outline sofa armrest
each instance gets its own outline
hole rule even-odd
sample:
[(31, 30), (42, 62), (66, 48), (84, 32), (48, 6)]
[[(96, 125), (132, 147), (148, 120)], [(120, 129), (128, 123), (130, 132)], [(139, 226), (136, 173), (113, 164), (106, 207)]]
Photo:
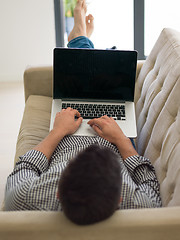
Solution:
[(78, 240), (82, 239), (97, 240), (117, 240), (122, 239), (129, 240), (133, 239), (134, 240), (157, 240), (161, 239), (166, 240), (178, 240), (180, 235), (180, 207), (176, 207), (172, 208), (148, 209), (142, 209), (136, 210), (136, 209), (116, 211), (113, 216), (104, 221), (95, 224), (84, 226), (79, 226), (72, 223), (64, 216), (62, 212), (27, 211), (9, 212), (0, 212), (0, 235), (2, 239), (17, 239), (30, 240), (28, 239), (41, 240), (57, 239), (60, 240)]
[(24, 84), (25, 102), (26, 102), (29, 96), (32, 95), (40, 95), (45, 96), (52, 97), (52, 82), (53, 76), (52, 78), (53, 73), (53, 69), (52, 66), (49, 66), (45, 67), (29, 67), (25, 70), (24, 75)]

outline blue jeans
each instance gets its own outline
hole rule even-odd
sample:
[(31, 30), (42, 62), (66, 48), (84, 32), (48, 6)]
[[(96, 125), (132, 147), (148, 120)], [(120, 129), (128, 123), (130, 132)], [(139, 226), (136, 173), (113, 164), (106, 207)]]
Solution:
[(69, 47), (67, 48), (94, 48), (94, 45), (91, 40), (84, 36), (80, 36), (78, 37), (73, 39), (69, 42), (67, 46)]
[[(94, 48), (94, 45), (91, 40), (84, 36), (80, 36), (78, 37), (73, 39), (69, 42), (67, 46), (69, 47), (67, 48)], [(131, 137), (130, 139), (132, 144), (135, 149), (136, 149), (134, 141)]]

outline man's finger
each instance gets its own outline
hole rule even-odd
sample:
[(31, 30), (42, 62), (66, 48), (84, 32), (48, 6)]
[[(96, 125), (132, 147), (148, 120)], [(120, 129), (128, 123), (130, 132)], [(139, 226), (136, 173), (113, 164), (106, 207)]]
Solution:
[(112, 117), (109, 118), (114, 122), (116, 122), (114, 118)]
[(83, 120), (82, 116), (81, 118), (80, 116), (76, 121), (77, 126), (80, 126)]
[(100, 118), (104, 119), (108, 119), (110, 118), (106, 115), (105, 115)]
[(91, 127), (93, 128), (96, 133), (100, 136), (102, 136), (102, 132), (100, 128), (96, 125), (92, 125)]
[(99, 118), (95, 118), (93, 119), (92, 119), (89, 121), (88, 122), (89, 125), (97, 125), (101, 124), (102, 120)]
[(82, 115), (75, 109), (73, 109), (74, 116), (77, 116), (78, 118)]

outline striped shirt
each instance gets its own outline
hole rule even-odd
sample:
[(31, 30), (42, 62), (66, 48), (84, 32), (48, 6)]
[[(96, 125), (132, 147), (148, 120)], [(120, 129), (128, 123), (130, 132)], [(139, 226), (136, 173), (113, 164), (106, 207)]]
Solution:
[(71, 159), (73, 159), (78, 152), (82, 151), (89, 146), (93, 144), (97, 144), (101, 146), (109, 148), (119, 155), (119, 160), (122, 167), (122, 191), (121, 193), (122, 201), (119, 206), (120, 209), (139, 208), (161, 207), (161, 202), (159, 184), (157, 180), (154, 168), (148, 159), (141, 156), (133, 156), (123, 160), (116, 146), (107, 141), (99, 136), (93, 137), (67, 136), (66, 135), (58, 145), (53, 154), (50, 163), (44, 154), (36, 150), (32, 150), (21, 156), (15, 166), (13, 171), (9, 176), (7, 180), (5, 195), (5, 210), (49, 210), (54, 211), (61, 210), (60, 202), (57, 197), (58, 183), (63, 170)]

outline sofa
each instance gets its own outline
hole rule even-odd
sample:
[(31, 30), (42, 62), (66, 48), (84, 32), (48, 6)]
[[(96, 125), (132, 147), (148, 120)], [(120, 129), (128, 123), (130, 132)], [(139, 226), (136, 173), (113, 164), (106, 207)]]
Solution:
[[(151, 52), (145, 61), (138, 61), (135, 92), (136, 117), (138, 136), (136, 140), (136, 146), (139, 154), (149, 158), (154, 166), (159, 181), (163, 207), (154, 209), (136, 209), (116, 211), (109, 219), (92, 225), (84, 226), (79, 226), (74, 224), (67, 219), (62, 212), (28, 211), (10, 212), (0, 211), (0, 239), (32, 239), (45, 240), (47, 239), (100, 240), (112, 239), (110, 240), (123, 239), (128, 240), (132, 239), (136, 240), (163, 239), (180, 239), (180, 33), (172, 29), (167, 28), (162, 31)], [(52, 67), (30, 67), (25, 70), (24, 77), (25, 108), (17, 142), (15, 161), (18, 161), (18, 157), (35, 146), (47, 135), (49, 131), (52, 97)]]

